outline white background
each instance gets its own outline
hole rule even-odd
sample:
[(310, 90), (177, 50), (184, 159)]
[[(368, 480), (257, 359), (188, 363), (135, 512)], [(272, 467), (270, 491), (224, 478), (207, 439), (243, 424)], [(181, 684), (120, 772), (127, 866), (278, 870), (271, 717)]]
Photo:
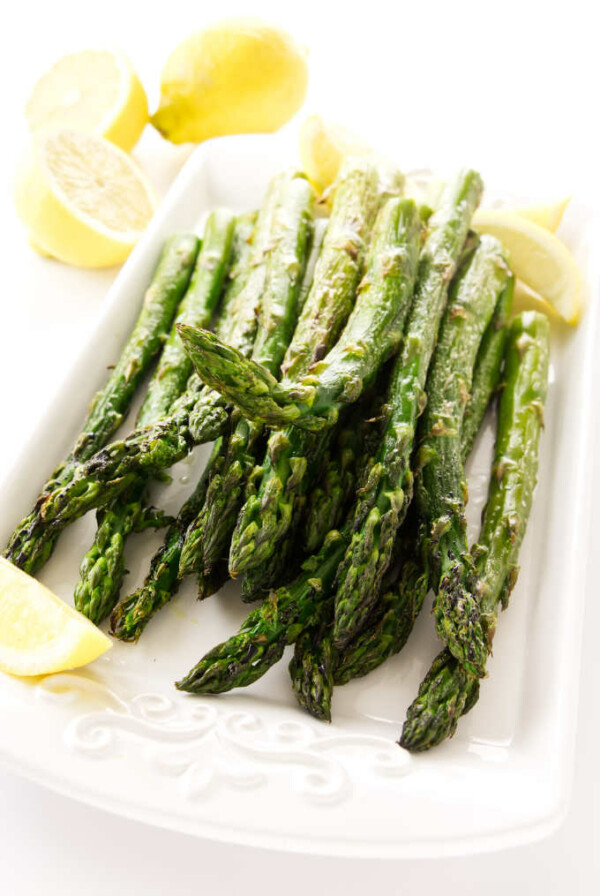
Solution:
[[(67, 372), (81, 340), (88, 333), (116, 271), (81, 272), (38, 258), (29, 248), (12, 206), (12, 173), (27, 140), (21, 112), (36, 77), (64, 52), (98, 45), (118, 45), (130, 56), (148, 91), (151, 107), (156, 104), (161, 64), (179, 40), (217, 14), (254, 13), (283, 23), (310, 49), (311, 85), (306, 110), (323, 112), (362, 133), (406, 168), (432, 166), (442, 174), (463, 163), (479, 168), (488, 182), (545, 197), (577, 193), (599, 207), (599, 76), (597, 34), (590, 3), (484, 2), (343, 3), (221, 2), (216, 6), (175, 0), (160, 4), (107, 0), (94, 5), (56, 0), (52, 3), (14, 3), (5, 23), (2, 55), (1, 217), (0, 344), (0, 463), (3, 468), (18, 460), (19, 450), (45, 404)], [(160, 894), (208, 890), (215, 894), (295, 894), (339, 888), (348, 896), (365, 892), (408, 893), (500, 893), (591, 894), (597, 892), (600, 788), (598, 765), (600, 669), (596, 634), (600, 629), (600, 609), (593, 591), (588, 600), (583, 652), (580, 716), (573, 796), (564, 828), (543, 843), (494, 855), (430, 862), (372, 862), (280, 855), (204, 842), (129, 822), (80, 805), (0, 772), (0, 858), (3, 891), (12, 895), (69, 893)], [(187, 156), (188, 149), (168, 146), (148, 130), (135, 154), (161, 195)], [(592, 532), (600, 527), (597, 511)]]

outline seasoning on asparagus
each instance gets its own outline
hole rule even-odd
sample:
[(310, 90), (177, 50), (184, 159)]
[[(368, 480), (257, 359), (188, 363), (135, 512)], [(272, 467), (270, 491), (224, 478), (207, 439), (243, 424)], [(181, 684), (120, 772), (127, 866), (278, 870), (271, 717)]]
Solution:
[(428, 235), (421, 253), (413, 303), (407, 321), (403, 347), (394, 367), (388, 398), (390, 414), (380, 449), (355, 511), (352, 539), (338, 573), (334, 635), (338, 647), (343, 648), (362, 628), (379, 593), (383, 577), (389, 565), (396, 536), (412, 496), (412, 477), (410, 462), (418, 415), (423, 410), (425, 382), (447, 296), (448, 285), (453, 276), (468, 232), (470, 220), (482, 193), (482, 180), (475, 171), (466, 171), (446, 187), (440, 206), (430, 219)]
[(339, 339), (323, 360), (313, 364), (305, 375), (293, 382), (280, 384), (265, 367), (242, 357), (228, 346), (221, 344), (207, 331), (186, 330), (184, 341), (193, 358), (196, 369), (203, 380), (219, 391), (250, 419), (263, 420), (270, 426), (281, 427), (289, 424), (316, 431), (335, 424), (341, 407), (355, 401), (374, 378), (383, 362), (396, 351), (401, 338), (405, 316), (410, 305), (416, 272), (420, 241), (420, 222), (413, 200), (390, 198), (379, 211), (367, 257), (365, 274), (359, 287), (355, 306)]
[[(388, 353), (395, 347), (411, 297), (418, 242), (418, 223), (413, 203), (391, 198), (379, 213), (366, 263), (366, 272), (352, 313), (342, 335), (323, 363), (327, 365), (330, 357), (344, 357), (343, 345), (348, 357), (361, 354), (360, 333), (367, 320), (378, 327), (385, 318), (390, 331), (373, 354), (367, 354), (372, 367), (367, 379), (372, 379)], [(231, 545), (230, 568), (232, 574), (245, 573), (261, 567), (278, 549), (278, 545), (289, 530), (297, 498), (306, 492), (331, 437), (300, 432), (295, 426), (271, 436), (261, 484), (256, 495), (249, 498), (240, 515)], [(324, 254), (317, 267), (313, 289), (319, 295), (324, 284), (335, 283), (337, 289), (356, 289), (361, 268), (352, 268), (353, 281), (335, 279), (327, 266), (328, 255)], [(305, 375), (309, 368), (302, 369), (297, 359), (287, 368), (298, 376)], [(337, 214), (343, 223), (345, 208), (333, 204), (332, 222)], [(339, 239), (331, 223), (324, 243)], [(305, 309), (305, 314), (311, 303), (310, 296)]]
[[(535, 312), (525, 312), (515, 319), (509, 332), (504, 373), (504, 385), (500, 401), (493, 466), (479, 544), (473, 551), (479, 576), (478, 598), (490, 653), (500, 607), (505, 609), (518, 574), (518, 556), (530, 513), (537, 476), (539, 440), (543, 423), (543, 412), (547, 389), (549, 356), (549, 324), (545, 316)], [(453, 657), (446, 649), (437, 657), (420, 688), (418, 697), (409, 708), (399, 744), (411, 751), (426, 750), (454, 734), (460, 716), (472, 708), (478, 698), (478, 681), (475, 675)]]
[(145, 294), (138, 319), (118, 362), (104, 386), (95, 396), (72, 452), (58, 467), (44, 486), (33, 510), (17, 527), (4, 554), (12, 563), (31, 574), (40, 569), (51, 555), (58, 533), (39, 542), (32, 534), (39, 522), (39, 512), (46, 496), (72, 479), (79, 463), (87, 460), (104, 445), (120, 425), (129, 409), (134, 394), (162, 345), (171, 325), (177, 306), (189, 283), (199, 246), (198, 240), (194, 235), (183, 234), (173, 236), (166, 242), (150, 285)]

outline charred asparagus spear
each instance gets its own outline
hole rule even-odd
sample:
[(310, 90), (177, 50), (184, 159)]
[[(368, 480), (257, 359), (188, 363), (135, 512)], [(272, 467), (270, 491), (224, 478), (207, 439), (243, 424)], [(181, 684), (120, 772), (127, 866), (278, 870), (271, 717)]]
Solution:
[(323, 360), (313, 364), (305, 375), (293, 383), (279, 383), (267, 368), (241, 356), (206, 331), (187, 330), (184, 339), (200, 377), (223, 394), (250, 419), (263, 420), (270, 426), (281, 427), (290, 424), (304, 428), (317, 430), (336, 424), (341, 407), (355, 401), (375, 377), (382, 363), (397, 350), (402, 334), (405, 317), (411, 301), (420, 243), (420, 220), (413, 200), (391, 198), (382, 207), (375, 223), (372, 241), (367, 256), (365, 275), (359, 287), (356, 302), (340, 338)]
[(471, 216), (479, 201), (482, 189), (481, 179), (476, 172), (466, 171), (446, 188), (439, 208), (430, 218), (428, 235), (421, 254), (415, 295), (407, 322), (403, 347), (394, 367), (388, 400), (391, 410), (381, 446), (355, 511), (352, 539), (338, 573), (334, 635), (338, 648), (343, 648), (362, 629), (380, 590), (383, 577), (389, 565), (396, 536), (412, 496), (412, 477), (410, 462), (417, 419), (425, 400), (425, 383), (431, 357), (436, 343), (439, 324), (446, 304), (448, 285), (453, 276), (468, 232)]
[(494, 237), (483, 237), (478, 248), (454, 284), (427, 383), (428, 403), (420, 424), (420, 444), (416, 459), (419, 507), (427, 526), (433, 589), (436, 593), (434, 611), (437, 633), (453, 654), (473, 671), (483, 672), (486, 653), (485, 638), (475, 595), (476, 579), (466, 539), (466, 522), (465, 518), (466, 488), (460, 438), (463, 414), (468, 401), (478, 349), (499, 297), (505, 291), (512, 295), (514, 282), (503, 247)]
[[(138, 530), (141, 523), (148, 515), (144, 496), (148, 482), (141, 476), (127, 494), (120, 496), (112, 503), (98, 512), (97, 520), (98, 524), (93, 544), (86, 553), (80, 565), (80, 579), (75, 588), (74, 605), (97, 625), (111, 611), (118, 597), (125, 570), (124, 551), (126, 540), (130, 533)], [(187, 291), (180, 303), (175, 321), (205, 326), (209, 326), (221, 293), (230, 260), (234, 223), (233, 215), (225, 210), (217, 210), (208, 217), (202, 244)], [(178, 339), (174, 324), (148, 388), (147, 394), (138, 416), (137, 426), (144, 426), (167, 415), (173, 402), (181, 394), (191, 373), (191, 365)], [(153, 515), (157, 525), (162, 521), (160, 516)]]
[(319, 622), (327, 613), (327, 597), (330, 592), (337, 567), (347, 544), (349, 532), (330, 531), (319, 553), (305, 561), (301, 572), (294, 582), (271, 593), (261, 606), (251, 612), (236, 635), (212, 650), (176, 685), (178, 689), (200, 694), (219, 693), (250, 684), (259, 678), (280, 659), (287, 644), (293, 643), (304, 629)]
[(191, 234), (175, 235), (166, 242), (150, 285), (144, 297), (140, 314), (129, 339), (116, 366), (112, 371), (104, 387), (95, 396), (72, 452), (55, 471), (44, 486), (33, 510), (19, 525), (13, 534), (4, 555), (17, 566), (33, 574), (47, 561), (53, 549), (57, 536), (45, 539), (42, 543), (31, 543), (30, 531), (38, 520), (40, 507), (49, 493), (72, 480), (79, 464), (88, 459), (105, 444), (124, 419), (136, 391), (153, 360), (160, 349), (169, 330), (178, 304), (186, 290), (191, 276), (199, 245), (198, 239)]
[[(549, 355), (549, 325), (546, 316), (533, 312), (525, 312), (515, 319), (509, 332), (504, 373), (504, 386), (500, 401), (494, 462), (479, 544), (474, 550), (479, 578), (478, 595), (490, 652), (500, 607), (505, 608), (518, 574), (518, 555), (531, 509), (538, 468), (538, 448), (547, 388)], [(476, 676), (456, 660), (446, 648), (435, 660), (420, 688), (418, 696), (409, 709), (399, 744), (412, 751), (426, 750), (454, 734), (460, 717), (471, 709), (478, 699), (479, 683)]]

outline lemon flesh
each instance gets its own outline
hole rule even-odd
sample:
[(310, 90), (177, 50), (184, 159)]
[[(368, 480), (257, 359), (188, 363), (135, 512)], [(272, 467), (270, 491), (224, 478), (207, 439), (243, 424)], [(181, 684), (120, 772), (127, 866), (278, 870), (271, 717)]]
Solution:
[(308, 79), (305, 55), (288, 34), (273, 26), (251, 19), (234, 19), (217, 24), (191, 36), (178, 46), (169, 58), (162, 73), (160, 105), (150, 122), (172, 143), (201, 142), (209, 138), (231, 134), (274, 132), (293, 116), (303, 103), (306, 92)]
[(531, 290), (551, 305), (562, 318), (572, 325), (578, 323), (583, 309), (582, 296), (582, 280), (575, 260), (565, 245), (553, 234), (543, 227), (511, 211), (481, 210), (476, 213), (473, 219), (474, 229), (481, 233), (488, 233), (498, 238), (509, 252), (512, 268), (516, 276)]
[(320, 115), (312, 115), (305, 120), (300, 130), (299, 139), (299, 151), (303, 170), (318, 191), (322, 192), (334, 182), (344, 159), (348, 156), (361, 156), (373, 154), (373, 150), (366, 141), (339, 125), (325, 121)]
[(28, 230), (30, 239), (39, 251), (69, 264), (85, 267), (104, 267), (121, 263), (126, 259), (148, 223), (154, 210), (154, 198), (150, 188), (132, 159), (112, 143), (100, 137), (73, 130), (63, 129), (40, 133), (17, 175), (15, 197), (18, 213)]
[(125, 150), (130, 150), (137, 142), (148, 119), (148, 106), (145, 92), (131, 65), (124, 55), (118, 52), (89, 50), (63, 57), (36, 84), (26, 107), (26, 117), (33, 133), (50, 128), (73, 128), (104, 137)]
[(51, 591), (35, 579), (20, 570), (4, 558), (0, 558), (0, 671), (19, 676), (32, 676), (73, 669), (89, 663), (108, 650), (113, 642), (84, 616), (63, 602)]

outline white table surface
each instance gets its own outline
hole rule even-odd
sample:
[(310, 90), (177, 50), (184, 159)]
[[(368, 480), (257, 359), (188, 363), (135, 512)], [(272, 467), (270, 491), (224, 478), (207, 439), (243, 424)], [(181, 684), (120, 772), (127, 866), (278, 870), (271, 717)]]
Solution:
[[(462, 163), (476, 166), (496, 184), (551, 198), (578, 192), (598, 207), (598, 75), (596, 35), (588, 3), (476, 2), (392, 4), (375, 1), (357, 5), (308, 0), (293, 6), (257, 0), (253, 3), (221, 1), (217, 14), (252, 13), (283, 22), (310, 50), (311, 86), (306, 108), (338, 119), (394, 153), (400, 164), (448, 171)], [(600, 663), (595, 633), (600, 629), (600, 608), (591, 582), (583, 645), (579, 722), (573, 795), (564, 827), (546, 841), (521, 849), (469, 858), (423, 862), (354, 861), (278, 854), (216, 844), (148, 827), (86, 807), (0, 771), (0, 853), (3, 893), (52, 895), (72, 892), (130, 894), (190, 893), (208, 887), (213, 894), (297, 894), (340, 887), (347, 896), (366, 892), (411, 893), (500, 893), (591, 894), (597, 892), (600, 786), (598, 766)], [(154, 106), (161, 63), (177, 41), (208, 19), (202, 4), (173, 0), (162, 6), (110, 0), (92, 7), (62, 0), (50, 4), (13, 3), (0, 66), (3, 84), (1, 162), (2, 289), (0, 299), (0, 467), (13, 464), (44, 406), (70, 368), (80, 340), (90, 331), (104, 296), (117, 271), (83, 272), (41, 259), (31, 251), (12, 208), (12, 171), (27, 141), (21, 113), (34, 79), (62, 53), (90, 46), (114, 45), (125, 49), (139, 71)], [(189, 152), (166, 144), (148, 130), (135, 154), (162, 195)], [(595, 554), (596, 538), (582, 547), (582, 563)], [(600, 527), (600, 512), (596, 512), (594, 532)]]

